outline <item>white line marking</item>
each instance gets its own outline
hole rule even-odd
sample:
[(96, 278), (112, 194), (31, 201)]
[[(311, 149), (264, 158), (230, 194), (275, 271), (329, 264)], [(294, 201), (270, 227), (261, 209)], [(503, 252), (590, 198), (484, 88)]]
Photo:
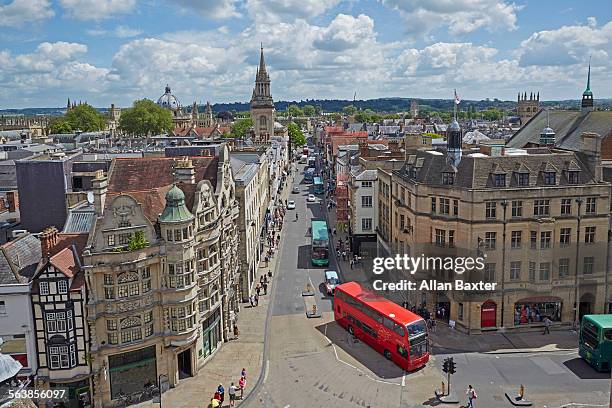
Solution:
[(265, 383), (267, 379), (269, 371), (269, 360), (266, 360), (265, 367), (264, 379), (263, 382)]
[(402, 381), (401, 386), (404, 387), (405, 387), (406, 372), (404, 371), (402, 378)]

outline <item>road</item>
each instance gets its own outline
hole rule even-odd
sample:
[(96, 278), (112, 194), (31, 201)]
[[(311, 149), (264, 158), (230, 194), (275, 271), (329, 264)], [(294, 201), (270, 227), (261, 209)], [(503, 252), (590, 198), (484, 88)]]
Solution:
[[(429, 364), (419, 371), (407, 374), (362, 343), (355, 343), (349, 335), (333, 321), (331, 299), (324, 294), (322, 287), (324, 268), (313, 267), (310, 263), (308, 228), (312, 219), (324, 219), (324, 214), (319, 203), (307, 203), (306, 198), (312, 186), (302, 183), (303, 166), (299, 166), (299, 172), (294, 185), (299, 182), (300, 194), (291, 194), (296, 203), (296, 209), (289, 211), (283, 232), (279, 266), (269, 326), (269, 344), (263, 384), (243, 405), (248, 408), (307, 408), (328, 406), (333, 407), (412, 408), (438, 405), (432, 397), (434, 388), (445, 378), (441, 370), (441, 362), (447, 354), (438, 354), (435, 349)], [(603, 408), (609, 399), (609, 374), (597, 374), (580, 360), (574, 351), (532, 354), (502, 354), (464, 353), (453, 354), (459, 372), (452, 379), (462, 400), (468, 384), (474, 384), (479, 394), (478, 407), (496, 408), (510, 406), (504, 397), (505, 390), (518, 390), (519, 384), (524, 384), (529, 398), (539, 407), (558, 408), (570, 403), (581, 403), (581, 407)], [(310, 282), (316, 290), (317, 304), (323, 315), (321, 319), (307, 319), (301, 293)], [(330, 253), (330, 269), (336, 269), (335, 261)], [(299, 213), (297, 222), (292, 211)]]

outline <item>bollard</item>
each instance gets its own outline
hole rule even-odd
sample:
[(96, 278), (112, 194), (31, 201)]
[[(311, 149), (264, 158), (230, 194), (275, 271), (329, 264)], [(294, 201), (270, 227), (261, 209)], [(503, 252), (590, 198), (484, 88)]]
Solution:
[(441, 384), (441, 389), (442, 395), (446, 395), (445, 388), (445, 384), (443, 380)]
[(521, 383), (519, 390), (519, 397), (521, 400), (524, 399), (524, 387)]

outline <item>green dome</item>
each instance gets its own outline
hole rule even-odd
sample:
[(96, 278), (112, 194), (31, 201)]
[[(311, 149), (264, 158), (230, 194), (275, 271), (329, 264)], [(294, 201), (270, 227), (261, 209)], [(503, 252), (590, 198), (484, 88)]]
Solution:
[(166, 193), (166, 205), (163, 212), (159, 218), (159, 222), (168, 222), (170, 223), (188, 221), (194, 218), (185, 205), (185, 196), (182, 190), (175, 185)]

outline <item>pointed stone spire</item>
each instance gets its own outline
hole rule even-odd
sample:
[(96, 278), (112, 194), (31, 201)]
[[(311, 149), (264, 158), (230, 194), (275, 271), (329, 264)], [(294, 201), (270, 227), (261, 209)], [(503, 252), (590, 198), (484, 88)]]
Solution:
[(266, 74), (266, 69), (264, 57), (263, 48), (263, 43), (261, 43), (260, 54), (260, 61), (259, 63), (258, 74)]
[(71, 106), (71, 102), (69, 97), (67, 100), (67, 109), (70, 110)]
[[(587, 84), (585, 92), (588, 91), (590, 92), (590, 77), (591, 63), (589, 59), (588, 73), (587, 82)], [(262, 56), (263, 58), (263, 53)]]
[(589, 59), (587, 82), (586, 88), (582, 95), (581, 108), (581, 112), (586, 113), (594, 110), (594, 105), (593, 94), (590, 88), (590, 80), (591, 60)]
[(520, 103), (521, 99), (521, 96), (519, 91), (518, 96), (518, 100)]
[(537, 93), (537, 100), (538, 102), (540, 98), (539, 95), (539, 90)]

